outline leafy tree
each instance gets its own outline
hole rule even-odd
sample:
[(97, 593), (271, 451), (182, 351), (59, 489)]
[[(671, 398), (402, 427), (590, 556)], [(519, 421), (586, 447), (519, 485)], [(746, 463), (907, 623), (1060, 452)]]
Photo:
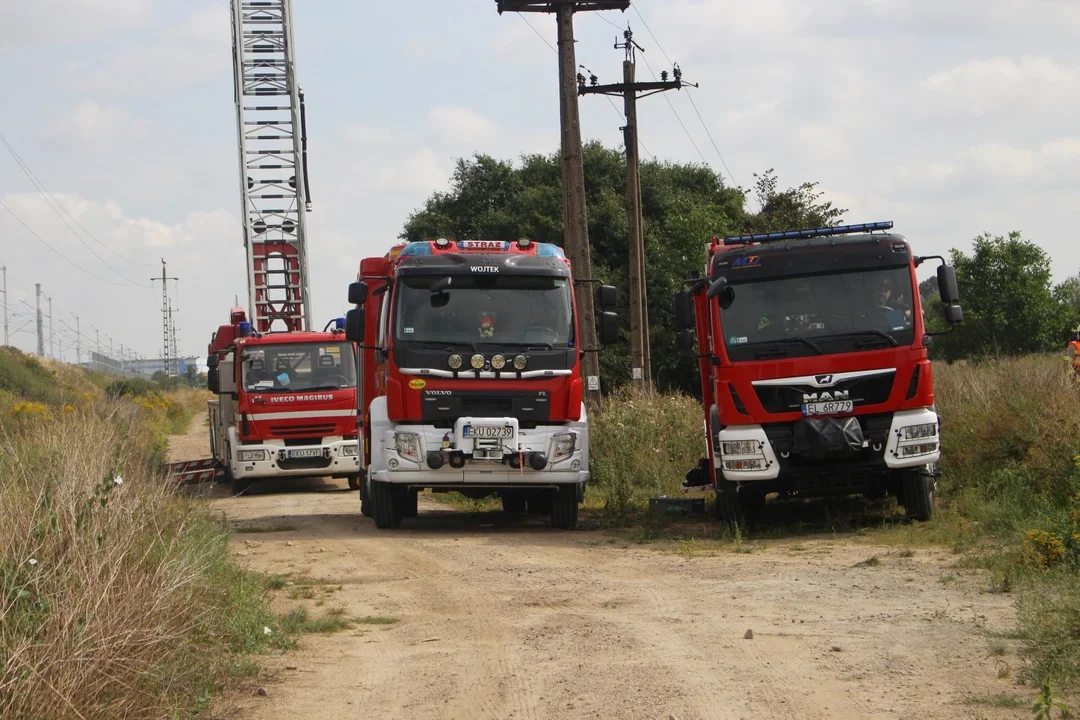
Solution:
[[(935, 356), (951, 361), (962, 358), (978, 358), (1003, 355), (1019, 355), (1060, 350), (1070, 322), (1078, 313), (1070, 309), (1066, 300), (1071, 285), (1054, 288), (1051, 282), (1049, 258), (1043, 249), (1014, 231), (1006, 237), (984, 234), (974, 239), (971, 256), (955, 248), (951, 251), (966, 321), (952, 333), (939, 338), (933, 349)], [(932, 327), (941, 327), (939, 301), (935, 297), (925, 310)]]
[[(700, 165), (651, 161), (642, 164), (640, 175), (644, 232), (647, 298), (653, 376), (660, 387), (699, 393), (696, 361), (679, 355), (674, 342), (672, 298), (691, 270), (703, 271), (709, 238), (748, 231), (818, 227), (835, 224), (844, 212), (821, 200), (814, 182), (781, 192), (772, 169), (757, 177), (755, 191), (762, 211), (750, 214), (745, 208), (747, 189), (727, 186), (713, 170)], [(558, 153), (523, 155), (518, 165), (479, 154), (457, 161), (449, 191), (436, 193), (408, 218), (400, 238), (411, 241), (443, 236), (457, 238), (528, 238), (563, 245), (561, 172)], [(593, 276), (620, 289), (619, 313), (624, 330), (630, 328), (626, 281), (628, 266), (625, 158), (621, 152), (591, 141), (582, 148)], [(630, 380), (629, 339), (625, 334), (622, 342), (599, 355), (607, 389)]]
[(193, 363), (189, 363), (185, 365), (185, 380), (189, 386), (193, 388), (198, 385), (199, 374), (197, 366)]

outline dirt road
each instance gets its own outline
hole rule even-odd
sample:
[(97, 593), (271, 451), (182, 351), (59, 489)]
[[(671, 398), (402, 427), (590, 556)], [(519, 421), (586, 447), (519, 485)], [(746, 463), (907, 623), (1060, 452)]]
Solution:
[[(986, 593), (987, 578), (955, 567), (958, 557), (945, 549), (878, 547), (850, 536), (763, 542), (736, 552), (730, 544), (637, 544), (626, 534), (554, 531), (541, 520), (524, 520), (497, 513), (463, 513), (423, 499), (419, 515), (395, 531), (376, 531), (343, 481), (315, 480), (274, 484), (243, 498), (227, 497), (222, 487), (204, 486), (210, 500), (238, 530), (233, 542), (241, 563), (260, 571), (296, 576), (275, 602), (283, 610), (303, 604), (314, 617), (339, 604), (348, 617), (394, 620), (389, 624), (363, 623), (331, 635), (304, 635), (299, 651), (266, 659), (265, 697), (247, 686), (218, 703), (216, 718), (679, 718), (1006, 718), (1024, 712), (1000, 707), (1005, 695), (1029, 702), (1031, 690), (1017, 687), (1005, 669), (1018, 667), (1011, 643), (991, 637), (1015, 626), (1009, 595)], [(207, 445), (197, 422), (188, 438), (178, 439), (175, 452)], [(304, 575), (334, 583), (301, 593)]]

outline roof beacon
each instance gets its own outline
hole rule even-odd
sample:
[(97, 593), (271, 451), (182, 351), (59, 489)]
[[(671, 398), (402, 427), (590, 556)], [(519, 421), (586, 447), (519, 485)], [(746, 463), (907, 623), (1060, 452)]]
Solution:
[(748, 235), (731, 236), (723, 238), (723, 244), (727, 246), (783, 240), (804, 239), (823, 237), (891, 229), (893, 225), (892, 221), (857, 224), (841, 226)]

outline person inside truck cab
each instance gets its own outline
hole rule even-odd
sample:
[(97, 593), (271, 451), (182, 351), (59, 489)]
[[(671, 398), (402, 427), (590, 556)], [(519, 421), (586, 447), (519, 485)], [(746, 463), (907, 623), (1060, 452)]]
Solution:
[(871, 313), (874, 317), (883, 320), (886, 330), (900, 329), (906, 325), (905, 309), (906, 302), (902, 297), (894, 296), (893, 278), (883, 275), (873, 288), (873, 300)]

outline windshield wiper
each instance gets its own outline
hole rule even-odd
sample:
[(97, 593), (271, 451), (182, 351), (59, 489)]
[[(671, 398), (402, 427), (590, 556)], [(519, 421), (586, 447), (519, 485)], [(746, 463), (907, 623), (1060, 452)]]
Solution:
[(535, 342), (528, 343), (524, 342), (493, 342), (491, 343), (479, 343), (482, 345), (490, 345), (506, 347), (523, 348), (527, 350), (552, 350), (553, 346), (549, 343)]
[(865, 335), (875, 335), (883, 339), (894, 347), (899, 345), (898, 341), (891, 335), (883, 331), (876, 329), (866, 329), (832, 335), (827, 336), (831, 338), (854, 337)]
[[(768, 345), (784, 343), (801, 343), (809, 347), (820, 355), (825, 353), (815, 342), (801, 336), (793, 336), (791, 337), (782, 338), (771, 340), (761, 341), (755, 344)], [(759, 353), (759, 358), (761, 354), (767, 354), (768, 350), (763, 353)]]
[(478, 352), (477, 344), (472, 342), (462, 341), (417, 341), (405, 340), (404, 342), (412, 344), (417, 344), (426, 349), (430, 349), (451, 350), (456, 347), (465, 347), (470, 349), (474, 352)]
[(331, 390), (344, 389), (354, 387), (354, 385), (349, 384), (345, 385), (337, 384), (323, 384), (305, 388), (302, 390), (298, 390), (298, 392), (304, 391)]

